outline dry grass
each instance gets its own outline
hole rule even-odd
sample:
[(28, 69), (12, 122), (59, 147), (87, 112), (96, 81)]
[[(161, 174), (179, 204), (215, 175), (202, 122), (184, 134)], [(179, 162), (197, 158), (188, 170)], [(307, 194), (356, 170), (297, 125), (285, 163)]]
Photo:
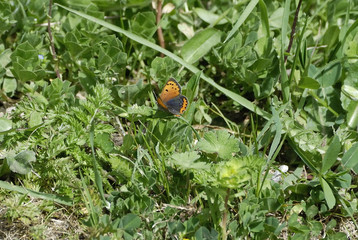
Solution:
[(38, 217), (32, 220), (30, 224), (23, 223), (20, 218), (13, 220), (6, 218), (6, 213), (9, 209), (3, 206), (0, 206), (0, 239), (8, 240), (19, 239), (17, 240), (28, 239), (88, 239), (88, 234), (85, 232), (86, 230), (83, 225), (81, 225), (79, 220), (73, 215), (68, 216), (68, 212), (63, 209), (56, 211), (56, 214), (52, 214), (52, 217), (45, 214), (42, 214)]

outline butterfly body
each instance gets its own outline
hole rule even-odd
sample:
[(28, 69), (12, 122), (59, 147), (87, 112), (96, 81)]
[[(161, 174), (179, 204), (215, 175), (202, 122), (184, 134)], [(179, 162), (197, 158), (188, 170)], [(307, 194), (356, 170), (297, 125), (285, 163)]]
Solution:
[(183, 113), (186, 109), (188, 105), (188, 101), (186, 97), (182, 95), (181, 94), (181, 87), (178, 82), (174, 79), (170, 78), (165, 85), (161, 93), (157, 99), (157, 101), (160, 107), (166, 110), (175, 115), (179, 115)]

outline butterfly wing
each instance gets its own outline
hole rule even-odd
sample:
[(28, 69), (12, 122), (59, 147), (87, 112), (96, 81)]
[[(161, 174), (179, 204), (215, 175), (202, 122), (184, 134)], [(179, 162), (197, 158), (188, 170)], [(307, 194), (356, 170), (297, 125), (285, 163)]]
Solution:
[(180, 96), (181, 92), (181, 88), (179, 84), (175, 79), (171, 78), (170, 78), (165, 85), (161, 93), (157, 99), (158, 104), (163, 108), (166, 109), (168, 109), (167, 104), (168, 101), (177, 97)]
[(171, 113), (175, 115), (179, 115), (183, 113), (186, 109), (188, 105), (188, 101), (186, 97), (182, 95), (180, 95), (176, 97), (167, 101), (166, 104), (167, 110)]

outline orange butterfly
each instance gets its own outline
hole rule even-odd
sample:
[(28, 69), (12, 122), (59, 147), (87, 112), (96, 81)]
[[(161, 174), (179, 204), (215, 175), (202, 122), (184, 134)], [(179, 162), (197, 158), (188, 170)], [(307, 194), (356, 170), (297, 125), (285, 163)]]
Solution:
[(188, 100), (185, 96), (181, 95), (181, 87), (178, 82), (174, 79), (170, 78), (165, 85), (160, 95), (157, 99), (159, 106), (166, 110), (175, 115), (179, 115), (184, 113), (183, 112), (187, 109), (188, 104)]

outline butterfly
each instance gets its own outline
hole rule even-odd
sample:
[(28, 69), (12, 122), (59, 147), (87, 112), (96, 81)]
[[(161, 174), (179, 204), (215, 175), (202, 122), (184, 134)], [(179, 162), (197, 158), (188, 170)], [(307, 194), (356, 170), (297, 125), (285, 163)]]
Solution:
[(186, 109), (188, 105), (188, 100), (185, 96), (181, 95), (181, 87), (178, 82), (174, 79), (170, 78), (165, 85), (161, 93), (157, 99), (157, 101), (160, 107), (166, 110), (175, 115), (179, 115), (183, 113)]

